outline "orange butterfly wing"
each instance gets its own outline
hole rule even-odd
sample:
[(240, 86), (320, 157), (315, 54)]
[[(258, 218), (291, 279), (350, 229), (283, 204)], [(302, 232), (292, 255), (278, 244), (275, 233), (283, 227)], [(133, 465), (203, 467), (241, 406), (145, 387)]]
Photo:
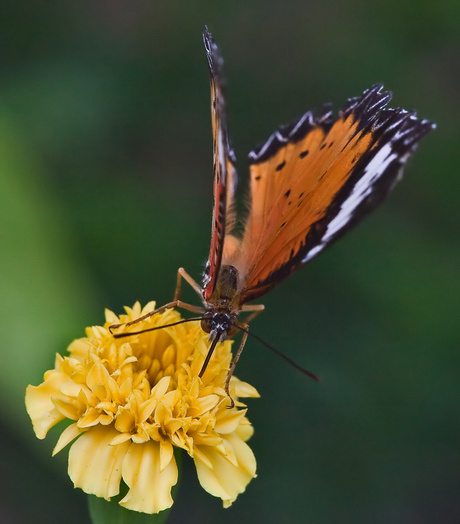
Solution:
[(222, 70), (223, 62), (219, 50), (207, 28), (206, 27), (203, 37), (210, 73), (212, 126), (213, 138), (213, 205), (211, 242), (210, 251), (203, 278), (203, 297), (208, 301), (214, 290), (222, 259), (224, 247), (224, 240), (235, 224), (234, 201), (234, 196), (237, 180), (236, 171), (234, 167), (235, 158), (229, 143), (226, 122), (226, 114), (225, 99), (223, 90), (224, 86)]
[(309, 111), (296, 123), (279, 129), (261, 147), (250, 153), (251, 171), (251, 206), (239, 254), (231, 261), (239, 270), (244, 281), (241, 293), (241, 304), (258, 297), (266, 292), (304, 263), (310, 260), (342, 235), (365, 215), (379, 204), (400, 177), (402, 168), (419, 141), (434, 125), (424, 120), (418, 120), (414, 114), (401, 109), (383, 109), (391, 97), (391, 93), (381, 92), (382, 86), (375, 85), (358, 98), (350, 99), (335, 121), (331, 118), (331, 111), (327, 110), (316, 120)]

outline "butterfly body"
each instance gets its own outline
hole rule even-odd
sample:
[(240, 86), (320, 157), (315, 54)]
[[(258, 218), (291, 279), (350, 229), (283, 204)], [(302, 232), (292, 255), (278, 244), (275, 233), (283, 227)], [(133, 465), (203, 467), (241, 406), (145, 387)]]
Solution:
[[(211, 345), (200, 373), (202, 377), (216, 344), (242, 331), (243, 337), (230, 368), (225, 387), (228, 394), (229, 382), (248, 335), (248, 322), (263, 310), (265, 306), (248, 304), (263, 295), (300, 267), (311, 260), (342, 236), (380, 203), (401, 178), (403, 167), (423, 136), (435, 127), (431, 122), (417, 118), (414, 112), (386, 107), (391, 98), (391, 93), (384, 91), (382, 85), (374, 85), (358, 97), (349, 100), (335, 118), (328, 103), (316, 117), (310, 110), (289, 125), (281, 126), (266, 141), (249, 153), (250, 175), (249, 209), (240, 237), (234, 235), (237, 219), (234, 200), (237, 178), (234, 154), (228, 139), (222, 57), (207, 27), (203, 37), (210, 72), (213, 143), (213, 208), (210, 250), (201, 287), (181, 268), (179, 272), (174, 300), (143, 318), (169, 307), (182, 307), (199, 314), (203, 330), (210, 335)], [(179, 299), (181, 278), (185, 279), (202, 298), (203, 307), (186, 304)], [(239, 319), (239, 313), (250, 313), (243, 323)], [(302, 370), (314, 378), (312, 373)]]

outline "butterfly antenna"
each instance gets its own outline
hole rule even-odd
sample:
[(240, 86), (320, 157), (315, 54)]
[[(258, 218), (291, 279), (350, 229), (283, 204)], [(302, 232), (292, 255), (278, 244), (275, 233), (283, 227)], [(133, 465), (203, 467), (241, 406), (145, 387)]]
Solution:
[(137, 335), (165, 328), (170, 327), (188, 322), (197, 321), (201, 320), (203, 317), (196, 317), (194, 318), (184, 319), (171, 323), (142, 330), (116, 334), (113, 334), (113, 337), (117, 339), (126, 337), (134, 335)]
[(322, 378), (317, 375), (304, 368), (297, 363), (286, 355), (274, 347), (269, 344), (258, 336), (248, 330), (237, 324), (232, 324), (236, 327), (248, 335), (254, 338), (277, 355), (285, 360), (295, 368), (305, 375), (314, 380), (320, 382)]

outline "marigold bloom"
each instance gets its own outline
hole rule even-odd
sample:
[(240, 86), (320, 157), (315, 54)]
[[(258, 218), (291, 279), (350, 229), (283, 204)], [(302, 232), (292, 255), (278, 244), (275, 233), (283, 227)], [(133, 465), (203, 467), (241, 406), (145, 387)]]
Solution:
[[(183, 449), (193, 458), (200, 483), (206, 491), (222, 499), (225, 507), (229, 506), (255, 476), (256, 466), (255, 457), (246, 442), (254, 431), (245, 415), (247, 410), (238, 398), (259, 396), (253, 387), (233, 377), (229, 388), (236, 405), (229, 410), (229, 399), (223, 388), (231, 358), (231, 342), (219, 343), (202, 379), (198, 375), (209, 347), (208, 336), (201, 329), (197, 321), (115, 340), (107, 328), (112, 324), (129, 322), (154, 309), (153, 301), (142, 310), (138, 302), (119, 317), (107, 310), (105, 326), (94, 326), (86, 330), (87, 337), (73, 341), (68, 350), (70, 355), (66, 357), (56, 356), (55, 368), (44, 373), (44, 382), (37, 386), (28, 386), (26, 393), (26, 406), (37, 437), (43, 439), (51, 427), (65, 419), (73, 421), (62, 433), (53, 451), (54, 455), (76, 438), (70, 449), (68, 471), (75, 486), (90, 494), (109, 499), (119, 493), (121, 478), (130, 489), (120, 503), (126, 508), (147, 513), (156, 513), (172, 506), (171, 489), (177, 482), (178, 474), (173, 447)], [(135, 325), (137, 331), (178, 321), (181, 317), (177, 311), (167, 310)]]

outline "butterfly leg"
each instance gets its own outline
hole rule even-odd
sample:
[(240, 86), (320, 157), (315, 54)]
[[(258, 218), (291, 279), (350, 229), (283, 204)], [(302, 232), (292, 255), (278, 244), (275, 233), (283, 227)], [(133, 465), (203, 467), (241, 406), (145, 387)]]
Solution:
[(180, 296), (181, 288), (181, 279), (184, 279), (194, 290), (200, 297), (202, 299), (203, 295), (202, 294), (202, 289), (200, 285), (188, 274), (184, 268), (179, 268), (177, 274), (177, 278), (176, 287), (174, 295), (174, 300), (179, 300)]
[(202, 307), (189, 304), (180, 300), (174, 300), (136, 319), (126, 323), (112, 324), (109, 328), (110, 333), (112, 333), (112, 330), (118, 328), (122, 326), (130, 326), (142, 321), (154, 315), (162, 312), (168, 309), (172, 309), (177, 307), (194, 313), (203, 314), (205, 313), (205, 309)]
[(228, 372), (224, 387), (225, 391), (229, 397), (231, 404), (227, 407), (230, 409), (234, 407), (235, 403), (229, 392), (230, 381), (234, 373), (237, 364), (246, 342), (248, 336), (248, 332), (247, 332), (249, 328), (248, 324), (238, 324), (242, 328), (243, 334), (240, 344), (231, 364), (230, 370)]
[(245, 323), (248, 324), (265, 309), (265, 306), (261, 304), (256, 304), (258, 305), (246, 305), (242, 306), (241, 311), (242, 312), (253, 312), (245, 319)]
[(189, 304), (180, 300), (181, 283), (182, 277), (201, 297), (201, 288), (195, 280), (186, 272), (184, 268), (179, 268), (177, 274), (176, 286), (174, 296), (174, 300), (134, 320), (127, 323), (113, 324), (109, 326), (109, 330), (112, 334), (112, 330), (120, 327), (124, 325), (131, 326), (167, 309), (178, 307), (194, 313), (203, 314), (206, 310), (202, 307)]

